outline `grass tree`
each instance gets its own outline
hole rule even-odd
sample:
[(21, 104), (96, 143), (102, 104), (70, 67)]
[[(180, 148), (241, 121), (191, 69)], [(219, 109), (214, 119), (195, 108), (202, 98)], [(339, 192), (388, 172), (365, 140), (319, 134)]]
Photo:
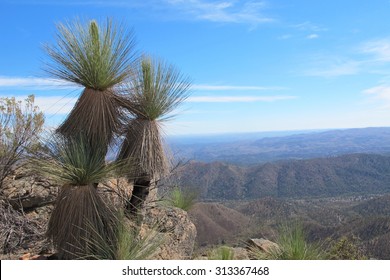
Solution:
[(142, 207), (152, 185), (169, 171), (170, 166), (164, 146), (162, 136), (162, 123), (173, 117), (172, 112), (187, 97), (190, 84), (189, 80), (181, 74), (176, 68), (161, 61), (152, 59), (145, 56), (141, 60), (138, 70), (135, 75), (130, 78), (126, 89), (129, 97), (128, 108), (133, 117), (129, 119), (125, 129), (125, 137), (118, 155), (118, 160), (123, 160), (131, 158), (136, 162), (138, 169), (132, 180), (134, 185), (132, 195), (126, 206), (127, 213), (134, 216)]
[(106, 164), (100, 160), (105, 151), (104, 145), (101, 149), (92, 148), (82, 135), (66, 139), (63, 135), (58, 135), (51, 140), (47, 141), (43, 147), (32, 160), (32, 167), (40, 174), (49, 178), (61, 186), (57, 200), (48, 224), (47, 235), (53, 242), (60, 259), (72, 259), (100, 255), (102, 251), (107, 252), (109, 248), (101, 248), (97, 241), (111, 247), (115, 247), (116, 233), (116, 220), (114, 212), (101, 198), (95, 185), (97, 182), (101, 182), (113, 175), (116, 170), (123, 170), (123, 163), (114, 163)]
[(93, 20), (85, 24), (79, 20), (57, 25), (56, 41), (54, 45), (46, 45), (45, 49), (50, 59), (46, 66), (45, 70), (54, 78), (77, 84), (84, 88), (81, 95), (70, 114), (56, 131), (69, 138), (75, 135), (84, 134), (88, 142), (93, 146), (101, 147), (101, 143), (109, 145), (120, 126), (120, 118), (122, 111), (120, 106), (122, 98), (117, 94), (116, 87), (129, 77), (132, 71), (132, 65), (135, 60), (133, 49), (134, 45), (133, 35), (121, 25), (115, 24), (108, 18), (102, 25)]

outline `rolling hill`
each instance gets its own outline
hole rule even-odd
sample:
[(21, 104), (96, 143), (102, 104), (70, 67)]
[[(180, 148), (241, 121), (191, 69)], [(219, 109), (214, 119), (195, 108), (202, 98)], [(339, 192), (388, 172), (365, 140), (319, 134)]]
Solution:
[(202, 200), (229, 200), (254, 199), (268, 196), (282, 198), (332, 197), (350, 195), (364, 195), (390, 193), (390, 156), (371, 154), (351, 154), (336, 157), (309, 159), (305, 160), (294, 160), (268, 163), (245, 167), (219, 162), (206, 163), (198, 162), (190, 162), (178, 169), (174, 180), (176, 184), (194, 189), (199, 189)]

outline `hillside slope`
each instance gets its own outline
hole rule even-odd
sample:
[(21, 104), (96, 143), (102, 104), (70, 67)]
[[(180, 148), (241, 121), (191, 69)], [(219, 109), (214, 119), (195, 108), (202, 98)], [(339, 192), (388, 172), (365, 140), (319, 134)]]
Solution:
[(248, 167), (237, 166), (225, 163), (216, 162), (210, 163), (190, 162), (179, 169), (177, 183), (186, 187), (199, 188), (202, 199), (213, 200), (223, 200), (254, 199), (268, 196), (284, 198), (319, 197), (326, 197), (346, 195), (361, 195), (390, 193), (390, 157), (381, 155), (369, 154), (352, 154), (336, 157), (288, 161), (269, 163)]

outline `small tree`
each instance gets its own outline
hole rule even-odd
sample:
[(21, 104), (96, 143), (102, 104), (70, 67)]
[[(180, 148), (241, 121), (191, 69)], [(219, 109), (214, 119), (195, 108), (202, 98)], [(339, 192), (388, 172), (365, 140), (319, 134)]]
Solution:
[(25, 158), (26, 153), (33, 148), (34, 144), (38, 144), (38, 135), (42, 132), (44, 120), (44, 116), (37, 106), (34, 105), (34, 96), (31, 95), (26, 98), (24, 103), (15, 99), (15, 97), (9, 98), (8, 97), (0, 98), (0, 193), (2, 189), (4, 180), (8, 176), (18, 167), (19, 167)]

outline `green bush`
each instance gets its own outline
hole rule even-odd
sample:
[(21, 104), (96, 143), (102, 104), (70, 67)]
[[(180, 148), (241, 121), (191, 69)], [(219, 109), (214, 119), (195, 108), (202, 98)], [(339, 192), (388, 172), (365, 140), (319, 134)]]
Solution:
[(190, 210), (195, 203), (196, 199), (198, 195), (195, 191), (187, 189), (183, 189), (177, 186), (175, 186), (171, 191), (168, 198), (167, 197), (166, 204), (169, 206), (176, 207), (182, 209), (186, 211)]
[(358, 246), (359, 241), (357, 237), (353, 236), (349, 237), (344, 236), (337, 240), (330, 249), (329, 256), (330, 254), (330, 259), (337, 260), (363, 260), (367, 259), (367, 257), (364, 253), (362, 249)]
[(225, 246), (221, 246), (209, 252), (208, 257), (209, 260), (233, 260), (234, 258), (234, 252), (232, 248)]
[(324, 251), (319, 244), (308, 243), (306, 239), (305, 233), (302, 225), (298, 224), (293, 224), (293, 226), (285, 225), (280, 228), (279, 236), (276, 241), (279, 247), (272, 248), (267, 252), (261, 251), (258, 249), (252, 249), (252, 255), (257, 259), (284, 260), (319, 260), (328, 259), (327, 255)]

